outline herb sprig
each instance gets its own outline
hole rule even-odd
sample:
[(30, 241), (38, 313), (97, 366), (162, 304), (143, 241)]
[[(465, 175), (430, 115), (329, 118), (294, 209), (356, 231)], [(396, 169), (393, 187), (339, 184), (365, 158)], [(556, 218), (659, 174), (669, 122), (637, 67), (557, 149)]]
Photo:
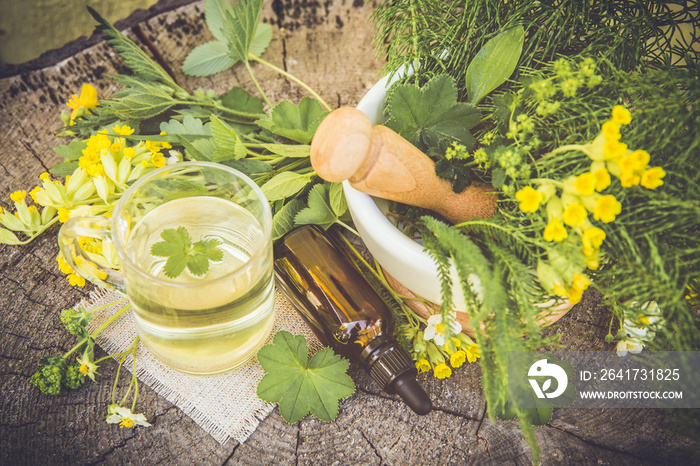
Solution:
[(220, 262), (223, 258), (223, 250), (219, 247), (221, 242), (214, 238), (205, 239), (193, 243), (186, 227), (164, 229), (160, 235), (163, 241), (153, 244), (151, 248), (151, 255), (159, 257), (168, 257), (162, 272), (171, 279), (177, 278), (186, 268), (194, 275), (199, 277), (204, 275), (209, 269), (209, 262)]

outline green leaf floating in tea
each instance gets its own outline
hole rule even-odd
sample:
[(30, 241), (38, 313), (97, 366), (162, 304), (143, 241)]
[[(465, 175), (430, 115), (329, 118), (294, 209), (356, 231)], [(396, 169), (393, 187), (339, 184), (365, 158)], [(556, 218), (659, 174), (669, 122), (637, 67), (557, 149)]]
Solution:
[(185, 227), (164, 229), (160, 236), (164, 241), (152, 245), (151, 254), (155, 256), (168, 258), (164, 268), (165, 275), (170, 278), (177, 278), (187, 267), (194, 276), (203, 276), (208, 270), (210, 261), (217, 262), (223, 260), (223, 252), (219, 247), (220, 241), (213, 239), (207, 239), (198, 241), (193, 244), (190, 236)]

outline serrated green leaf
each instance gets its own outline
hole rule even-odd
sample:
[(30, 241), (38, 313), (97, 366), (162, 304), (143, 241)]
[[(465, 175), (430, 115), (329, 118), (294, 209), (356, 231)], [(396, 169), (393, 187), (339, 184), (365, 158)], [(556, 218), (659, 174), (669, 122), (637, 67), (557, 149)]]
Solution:
[(310, 146), (301, 144), (262, 144), (263, 147), (274, 154), (279, 155), (283, 157), (298, 158), (304, 158), (310, 156)]
[(246, 156), (248, 151), (245, 145), (233, 128), (232, 128), (215, 116), (211, 116), (211, 132), (216, 145), (216, 149), (211, 158), (217, 161), (242, 158)]
[(249, 54), (259, 57), (262, 55), (271, 42), (273, 35), (273, 30), (271, 24), (259, 22), (256, 27), (253, 39), (250, 45)]
[(328, 187), (324, 184), (318, 184), (309, 192), (308, 201), (308, 207), (302, 210), (296, 215), (295, 220), (296, 225), (312, 224), (316, 224), (326, 229), (336, 222), (338, 218), (330, 204)]
[(163, 271), (168, 278), (177, 278), (187, 267), (194, 276), (203, 276), (208, 270), (210, 261), (217, 262), (223, 260), (223, 252), (219, 247), (220, 241), (213, 238), (198, 241), (192, 244), (191, 238), (185, 227), (164, 229), (160, 235), (163, 241), (153, 244), (151, 248), (151, 255), (158, 257), (168, 257)]
[(239, 87), (234, 87), (227, 93), (221, 97), (222, 104), (227, 107), (244, 113), (255, 114), (262, 114), (264, 106), (262, 99), (250, 95), (243, 89)]
[(456, 140), (468, 147), (474, 146), (475, 141), (469, 130), (479, 122), (480, 117), (479, 112), (473, 105), (457, 102), (457, 89), (453, 79), (448, 76), (440, 75), (433, 78), (422, 88), (409, 84), (396, 85), (387, 100), (389, 119), (385, 124), (415, 145), (428, 142), (433, 146), (443, 139)]
[(331, 183), (329, 190), (329, 196), (330, 204), (333, 210), (337, 217), (340, 217), (347, 211), (348, 207), (347, 202), (344, 195), (343, 187), (341, 183)]
[(229, 54), (235, 63), (239, 61), (247, 61), (259, 21), (262, 7), (262, 0), (241, 0), (238, 2), (229, 4), (229, 8), (224, 12), (222, 33), (228, 42), (229, 50)]
[(519, 25), (502, 32), (487, 42), (477, 54), (468, 66), (465, 79), (469, 102), (475, 105), (491, 92), (506, 81), (515, 70), (522, 51), (525, 33), (523, 27)]
[(224, 18), (226, 13), (230, 8), (230, 4), (228, 0), (207, 0), (204, 5), (205, 19), (208, 28), (214, 37), (220, 41), (224, 41), (225, 37), (222, 31), (224, 26)]
[(97, 29), (101, 30), (107, 43), (116, 50), (130, 69), (138, 76), (142, 78), (146, 81), (161, 82), (176, 91), (180, 91), (184, 92), (162, 68), (149, 57), (132, 41), (118, 31), (92, 8), (88, 6), (87, 8), (89, 12), (98, 23)]
[(87, 142), (77, 139), (75, 139), (67, 145), (62, 145), (52, 148), (56, 153), (67, 161), (72, 161), (77, 160), (83, 155), (82, 151), (87, 147)]
[(295, 217), (299, 211), (303, 209), (305, 205), (301, 199), (296, 198), (286, 204), (273, 216), (272, 225), (272, 231), (273, 241), (277, 240), (296, 227), (295, 221)]
[(268, 118), (261, 119), (256, 122), (259, 126), (270, 131), (275, 134), (295, 141), (301, 144), (306, 144), (310, 143), (319, 124), (326, 115), (319, 102), (312, 98), (308, 97), (304, 97), (300, 102), (298, 106), (288, 101), (284, 101), (273, 107)]
[(222, 41), (212, 41), (198, 46), (189, 53), (184, 62), (182, 69), (185, 74), (198, 77), (209, 76), (223, 71), (232, 67), (235, 63), (228, 53), (228, 45)]
[(179, 134), (188, 137), (199, 135), (200, 136), (210, 136), (212, 135), (210, 123), (204, 123), (201, 119), (195, 118), (189, 115), (185, 115), (181, 122), (171, 118), (168, 122), (161, 122), (159, 127), (161, 131), (165, 132), (169, 135)]
[(298, 421), (310, 413), (325, 421), (334, 420), (338, 413), (338, 400), (353, 395), (355, 388), (353, 381), (346, 373), (349, 366), (348, 361), (334, 354), (330, 348), (322, 349), (308, 361), (308, 356), (306, 340), (302, 335), (295, 336), (285, 331), (280, 331), (275, 336), (272, 343), (261, 348), (257, 357), (266, 374), (257, 386), (257, 394), (263, 400), (279, 404), (280, 413), (286, 421), (292, 423)]
[(289, 171), (285, 171), (277, 174), (260, 187), (268, 200), (272, 202), (279, 199), (284, 199), (293, 196), (303, 189), (311, 181), (312, 174), (301, 174)]
[(269, 173), (273, 170), (272, 166), (265, 162), (257, 160), (247, 159), (241, 159), (239, 160), (228, 160), (221, 162), (223, 164), (239, 171), (254, 179), (258, 177)]

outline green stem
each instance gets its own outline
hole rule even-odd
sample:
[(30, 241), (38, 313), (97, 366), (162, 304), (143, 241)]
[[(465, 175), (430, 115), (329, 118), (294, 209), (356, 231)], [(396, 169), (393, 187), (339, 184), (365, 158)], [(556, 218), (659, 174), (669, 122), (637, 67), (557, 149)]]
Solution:
[[(244, 63), (249, 74), (253, 82), (267, 104), (268, 104), (269, 108), (273, 106), (271, 102), (268, 98), (264, 91), (255, 77), (251, 67), (247, 59)], [(254, 57), (255, 58), (254, 56), (249, 54), (250, 57)]]
[(53, 219), (48, 223), (44, 225), (31, 236), (26, 240), (22, 241), (16, 244), (22, 245), (27, 244), (32, 241), (39, 236), (47, 229), (58, 221), (58, 217), (56, 217)]
[[(195, 99), (196, 104), (200, 106), (216, 108), (218, 110), (225, 113), (248, 119), (257, 119), (265, 115), (264, 114), (243, 112), (223, 106), (215, 102), (208, 102), (200, 101)], [(185, 105), (190, 105), (193, 103), (189, 101), (176, 101), (176, 104)], [(253, 78), (254, 82), (256, 80)]]
[(325, 107), (327, 111), (331, 111), (332, 109), (315, 91), (302, 81), (297, 78), (289, 73), (278, 67), (254, 55), (249, 54), (249, 58), (253, 59), (279, 73), (303, 87), (308, 92)]

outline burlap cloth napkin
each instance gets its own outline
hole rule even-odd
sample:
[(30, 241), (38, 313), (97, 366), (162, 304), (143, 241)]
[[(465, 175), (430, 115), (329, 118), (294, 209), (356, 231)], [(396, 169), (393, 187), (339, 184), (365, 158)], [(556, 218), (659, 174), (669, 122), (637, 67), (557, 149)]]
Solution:
[[(148, 385), (156, 392), (178, 407), (221, 444), (233, 438), (242, 444), (255, 430), (261, 421), (274, 409), (275, 405), (260, 400), (256, 394), (256, 388), (265, 373), (255, 358), (239, 368), (226, 373), (212, 376), (192, 376), (170, 369), (153, 356), (140, 342), (136, 355), (136, 375), (139, 381)], [(306, 336), (310, 352), (318, 351), (322, 345), (285, 296), (277, 289), (275, 296), (275, 324), (268, 343), (277, 331), (286, 330), (296, 335), (301, 334)], [(125, 351), (132, 345), (137, 333), (133, 312), (128, 311), (96, 337), (96, 343), (110, 355)], [(100, 291), (78, 304), (92, 310), (123, 298), (122, 294)], [(125, 304), (121, 303), (95, 312), (88, 330), (93, 331)], [(133, 366), (130, 358), (123, 364), (123, 369), (131, 370)]]

